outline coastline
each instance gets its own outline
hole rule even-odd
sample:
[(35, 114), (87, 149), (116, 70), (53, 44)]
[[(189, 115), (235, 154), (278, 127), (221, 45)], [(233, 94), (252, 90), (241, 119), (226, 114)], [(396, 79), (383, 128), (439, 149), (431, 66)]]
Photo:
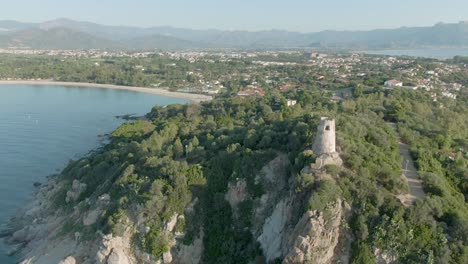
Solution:
[(178, 92), (174, 92), (159, 88), (153, 88), (130, 86), (125, 86), (109, 84), (82, 83), (80, 82), (64, 82), (45, 80), (0, 80), (0, 86), (3, 85), (46, 85), (57, 86), (74, 87), (97, 88), (103, 89), (124, 90), (145, 93), (189, 100), (193, 103), (199, 103), (204, 101), (208, 101), (213, 98), (210, 96), (198, 94), (193, 94)]

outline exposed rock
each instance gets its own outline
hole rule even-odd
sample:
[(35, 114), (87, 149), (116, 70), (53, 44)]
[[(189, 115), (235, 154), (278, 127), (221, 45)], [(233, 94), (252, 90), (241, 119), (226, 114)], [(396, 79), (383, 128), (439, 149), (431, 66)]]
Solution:
[(101, 245), (96, 255), (96, 259), (98, 263), (105, 263), (105, 259), (114, 251), (116, 251), (117, 256), (124, 254), (126, 258), (128, 261), (128, 256), (124, 253), (124, 249), (128, 249), (130, 246), (130, 234), (125, 234), (125, 236), (123, 237), (113, 237), (112, 234), (102, 236)]
[(389, 254), (383, 250), (375, 247), (374, 254), (376, 258), (376, 263), (379, 264), (390, 264), (397, 263), (397, 256), (390, 254)]
[(12, 243), (21, 243), (28, 242), (46, 232), (46, 226), (42, 224), (41, 225), (37, 225), (33, 226), (34, 225), (27, 226), (13, 233), (12, 237), (8, 240)]
[(171, 263), (173, 261), (173, 257), (170, 251), (163, 253), (163, 263), (166, 264)]
[(257, 238), (262, 248), (267, 261), (271, 261), (282, 256), (281, 250), (282, 242), (284, 238), (284, 230), (289, 216), (291, 212), (291, 207), (288, 200), (281, 200), (276, 206), (271, 216), (267, 218), (263, 226), (261, 235)]
[(26, 210), (25, 216), (36, 217), (38, 216), (41, 210), (40, 206), (33, 206), (32, 208), (27, 211)]
[(239, 203), (243, 202), (246, 198), (248, 194), (247, 189), (247, 184), (244, 178), (240, 180), (238, 180), (235, 184), (231, 183), (228, 184), (228, 190), (225, 195), (225, 199), (228, 201), (231, 206), (231, 208), (236, 209)]
[(148, 253), (142, 251), (138, 249), (134, 249), (135, 255), (136, 258), (142, 263), (156, 263), (156, 261), (154, 261), (154, 257)]
[(292, 233), (290, 233), (287, 243), (284, 243), (282, 250), (286, 257), (282, 262), (288, 264), (305, 262), (310, 263), (331, 263), (334, 256), (335, 249), (340, 239), (340, 226), (347, 207), (341, 200), (337, 200), (333, 206), (327, 208), (326, 218), (324, 212), (311, 211), (307, 211), (302, 217), (295, 227)]
[(127, 256), (122, 249), (118, 248), (113, 248), (107, 260), (107, 264), (130, 264), (129, 260)]
[(99, 196), (98, 200), (103, 201), (110, 201), (110, 195), (108, 194), (104, 194), (100, 196)]
[(178, 219), (178, 214), (174, 214), (168, 222), (166, 223), (165, 228), (166, 231), (171, 232), (173, 231), (177, 223)]
[(190, 245), (185, 245), (181, 244), (176, 247), (178, 248), (174, 250), (173, 259), (173, 263), (196, 264), (200, 263), (203, 251), (203, 232), (201, 232), (200, 236), (194, 240), (192, 244)]
[(272, 212), (281, 198), (288, 193), (287, 188), (288, 187), (287, 183), (287, 168), (289, 164), (288, 156), (284, 154), (279, 154), (276, 158), (271, 161), (261, 169), (260, 173), (256, 175), (255, 180), (256, 184), (262, 184), (264, 190), (268, 190), (259, 198), (255, 199), (254, 204), (254, 210), (252, 230), (255, 236), (259, 235), (267, 218), (271, 216)]
[(151, 228), (143, 224), (140, 224), (138, 227), (139, 232), (143, 234), (147, 234), (151, 229)]
[(24, 228), (13, 233), (12, 237), (11, 238), (13, 242), (25, 242), (28, 232), (28, 227), (24, 227)]
[(70, 256), (66, 258), (59, 262), (59, 264), (76, 264), (76, 259), (72, 256)]
[(72, 184), (72, 186), (71, 190), (68, 191), (66, 197), (66, 201), (67, 203), (71, 202), (75, 202), (79, 197), (82, 192), (85, 191), (86, 187), (86, 184), (82, 183), (75, 179)]
[(305, 256), (303, 251), (297, 248), (294, 248), (292, 254), (289, 254), (283, 261), (283, 263), (298, 264), (305, 263)]
[(255, 179), (256, 183), (258, 183), (263, 180), (267, 183), (275, 184), (277, 189), (281, 189), (285, 187), (286, 179), (285, 175), (286, 169), (289, 163), (288, 155), (284, 154), (280, 154), (261, 169), (260, 174), (257, 175)]
[(341, 167), (343, 163), (343, 162), (338, 153), (332, 153), (330, 154), (323, 154), (318, 157), (317, 158), (315, 162), (312, 166), (313, 169), (318, 170), (324, 169), (324, 166), (329, 165), (335, 165), (339, 167)]
[(101, 211), (97, 209), (96, 209), (88, 212), (83, 218), (83, 225), (85, 226), (89, 226), (95, 224), (97, 220), (99, 217)]

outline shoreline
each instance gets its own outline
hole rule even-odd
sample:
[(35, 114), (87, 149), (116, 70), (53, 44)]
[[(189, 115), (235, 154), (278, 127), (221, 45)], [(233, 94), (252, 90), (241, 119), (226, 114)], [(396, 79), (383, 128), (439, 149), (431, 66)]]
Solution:
[(0, 80), (0, 85), (44, 85), (72, 87), (96, 88), (103, 89), (122, 90), (138, 92), (157, 95), (189, 100), (193, 103), (200, 103), (200, 102), (212, 100), (211, 96), (178, 92), (174, 92), (159, 88), (153, 88), (130, 86), (125, 86), (109, 84), (84, 83), (78, 82), (70, 82), (50, 81), (46, 80), (42, 81), (34, 80)]

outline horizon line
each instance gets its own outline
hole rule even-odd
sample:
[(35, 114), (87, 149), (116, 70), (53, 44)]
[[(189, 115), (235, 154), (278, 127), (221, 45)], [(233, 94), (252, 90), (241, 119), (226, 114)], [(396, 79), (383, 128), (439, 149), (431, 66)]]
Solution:
[(387, 30), (407, 28), (419, 28), (432, 27), (436, 26), (440, 24), (461, 24), (468, 23), (468, 19), (466, 20), (460, 20), (456, 22), (442, 22), (444, 21), (437, 22), (431, 25), (420, 25), (418, 26), (408, 25), (396, 27), (382, 27), (367, 29), (323, 29), (316, 31), (306, 31), (286, 29), (277, 28), (263, 29), (252, 30), (238, 29), (228, 29), (206, 28), (195, 28), (166, 25), (142, 26), (128, 25), (120, 24), (118, 25), (114, 24), (100, 23), (92, 21), (62, 17), (57, 18), (40, 22), (26, 22), (18, 20), (12, 19), (4, 19), (0, 20), (0, 22), (16, 22), (28, 24), (41, 24), (63, 20), (65, 20), (80, 23), (88, 23), (97, 25), (101, 26), (116, 27), (122, 27), (143, 29), (160, 28), (164, 28), (181, 29), (199, 31), (208, 31), (241, 32), (248, 32), (253, 33), (257, 32), (274, 31), (279, 31), (295, 33), (307, 34), (325, 32), (329, 31), (342, 32), (358, 32), (380, 30)]

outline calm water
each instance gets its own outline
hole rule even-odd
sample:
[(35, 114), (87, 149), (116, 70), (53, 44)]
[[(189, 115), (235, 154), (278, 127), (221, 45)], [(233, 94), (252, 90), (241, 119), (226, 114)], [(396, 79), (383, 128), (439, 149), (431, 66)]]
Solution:
[[(108, 133), (120, 125), (123, 121), (115, 118), (116, 115), (135, 113), (142, 115), (150, 111), (154, 105), (165, 105), (175, 103), (186, 103), (186, 100), (172, 98), (135, 92), (105, 89), (50, 86), (0, 85), (0, 225), (4, 225), (15, 212), (29, 201), (34, 190), (33, 184), (35, 181), (44, 182), (47, 175), (53, 174), (64, 168), (69, 159), (75, 159), (85, 154), (102, 143), (96, 135)], [(16, 263), (14, 259), (6, 257), (4, 245), (0, 244), (0, 264)]]
[(382, 50), (368, 51), (364, 51), (364, 53), (373, 54), (383, 55), (398, 56), (404, 55), (409, 56), (419, 57), (432, 58), (443, 59), (452, 58), (455, 56), (468, 56), (468, 48), (458, 48), (444, 49), (417, 49), (403, 50), (405, 49), (399, 50)]

